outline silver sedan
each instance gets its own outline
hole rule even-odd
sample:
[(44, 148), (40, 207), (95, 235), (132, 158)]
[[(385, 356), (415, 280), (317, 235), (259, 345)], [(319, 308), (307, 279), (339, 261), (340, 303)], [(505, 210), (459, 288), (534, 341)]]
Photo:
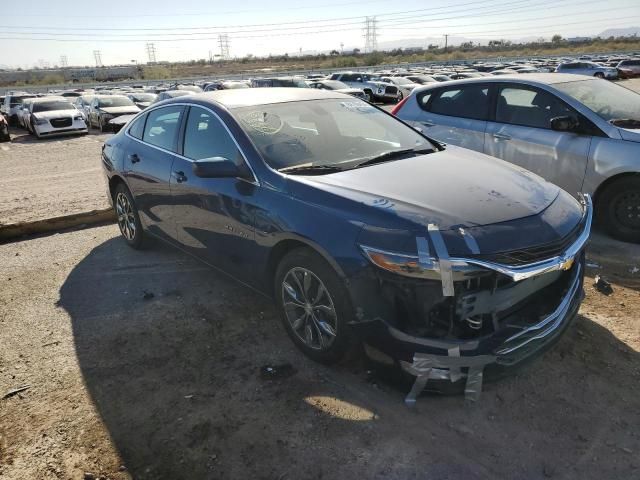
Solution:
[(592, 194), (596, 203), (598, 219), (613, 236), (624, 241), (640, 242), (640, 95), (619, 85), (604, 80), (574, 75), (533, 73), (526, 75), (506, 75), (493, 78), (486, 77), (447, 82), (418, 88), (392, 113), (422, 130), (426, 135), (440, 141), (476, 150), (521, 166), (574, 194), (580, 191)]

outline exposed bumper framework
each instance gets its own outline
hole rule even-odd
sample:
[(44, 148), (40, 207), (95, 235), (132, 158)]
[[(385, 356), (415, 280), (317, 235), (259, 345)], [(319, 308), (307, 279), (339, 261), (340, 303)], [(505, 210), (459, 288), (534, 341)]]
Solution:
[[(398, 362), (404, 371), (416, 377), (414, 384), (405, 401), (408, 405), (412, 405), (429, 380), (465, 381), (465, 396), (475, 401), (481, 392), (485, 367), (498, 370), (517, 364), (554, 343), (575, 317), (583, 297), (584, 249), (590, 233), (593, 211), (591, 200), (587, 194), (582, 197), (583, 217), (575, 240), (560, 254), (534, 263), (522, 265), (509, 265), (471, 258), (448, 257), (437, 237), (431, 239), (436, 251), (434, 256), (424, 251), (425, 245), (424, 238), (417, 241), (418, 254), (414, 262), (422, 272), (410, 267), (416, 278), (429, 278), (436, 271), (442, 284), (442, 295), (452, 318), (454, 309), (458, 320), (470, 312), (483, 314), (490, 328), (475, 335), (457, 338), (451, 335), (436, 337), (420, 335), (380, 318), (354, 326), (367, 328), (368, 345)], [(492, 290), (464, 290), (465, 276), (479, 269), (496, 279)], [(419, 310), (419, 316), (424, 317), (425, 310)]]

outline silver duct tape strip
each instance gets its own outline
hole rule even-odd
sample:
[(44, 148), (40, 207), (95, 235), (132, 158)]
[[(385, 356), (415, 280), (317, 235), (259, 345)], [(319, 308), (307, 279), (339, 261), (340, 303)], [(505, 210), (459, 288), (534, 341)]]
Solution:
[(480, 250), (478, 245), (474, 237), (468, 232), (463, 228), (459, 228), (459, 232), (463, 238), (466, 244), (470, 251), (474, 254), (479, 254)]
[(443, 296), (454, 296), (454, 291), (452, 265), (445, 243), (436, 224), (428, 224), (428, 232), (434, 246), (436, 254), (438, 258), (440, 269), (440, 273), (443, 291)]
[(465, 399), (475, 402), (478, 400), (482, 391), (483, 381), (483, 374), (484, 366), (475, 366), (469, 368), (465, 388)]
[(428, 243), (425, 237), (416, 237), (416, 242), (418, 257), (419, 264), (424, 265), (432, 265)]
[[(458, 367), (451, 367), (450, 370), (450, 377), (452, 382), (455, 382), (462, 378), (462, 374), (460, 368)], [(448, 351), (448, 355), (451, 357), (460, 357), (460, 348), (458, 347), (453, 347), (455, 348), (450, 348)]]
[(463, 366), (468, 368), (467, 378), (465, 386), (465, 399), (472, 401), (478, 401), (482, 388), (484, 367), (488, 364), (494, 362), (496, 358), (490, 355), (482, 355), (470, 357), (459, 357), (460, 349), (455, 347), (450, 349), (447, 356), (430, 355), (418, 353), (414, 354), (413, 363), (400, 361), (402, 368), (409, 373), (415, 375), (416, 379), (410, 391), (405, 398), (405, 405), (410, 406), (415, 406), (418, 397), (424, 389), (429, 379), (448, 379), (452, 382), (459, 380), (463, 376), (460, 370)]

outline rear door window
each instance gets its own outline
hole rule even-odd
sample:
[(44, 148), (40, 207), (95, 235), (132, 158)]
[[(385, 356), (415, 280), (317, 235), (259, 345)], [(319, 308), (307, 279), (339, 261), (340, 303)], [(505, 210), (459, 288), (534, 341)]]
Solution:
[(147, 114), (141, 116), (134, 120), (128, 131), (129, 134), (135, 138), (139, 139), (143, 139), (144, 127)]
[(143, 141), (157, 147), (175, 152), (177, 144), (177, 134), (184, 108), (180, 105), (163, 107), (149, 112), (143, 134)]
[(470, 85), (444, 89), (434, 94), (427, 107), (422, 101), (422, 107), (436, 114), (457, 117), (481, 120), (485, 120), (488, 118), (489, 104), (488, 86), (484, 85)]

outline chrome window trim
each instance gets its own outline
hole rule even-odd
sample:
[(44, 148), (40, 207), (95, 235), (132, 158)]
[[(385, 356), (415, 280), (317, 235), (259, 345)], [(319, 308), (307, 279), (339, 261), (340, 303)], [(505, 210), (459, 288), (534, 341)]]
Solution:
[[(593, 207), (591, 197), (587, 194), (582, 194), (583, 215), (581, 221), (584, 225), (582, 231), (574, 243), (569, 246), (563, 254), (541, 261), (520, 266), (510, 265), (464, 257), (450, 257), (453, 272), (467, 272), (476, 267), (495, 271), (509, 277), (514, 281), (519, 281), (555, 271), (568, 270), (573, 264), (576, 257), (585, 245), (589, 238), (591, 230), (593, 214)], [(424, 270), (439, 272), (441, 268), (436, 257), (427, 264), (419, 262), (419, 257), (416, 255), (393, 252), (378, 249), (363, 245), (359, 246), (366, 252), (376, 252), (384, 255), (405, 258), (410, 262), (414, 262)]]
[(140, 112), (126, 127), (124, 132), (127, 137), (146, 146), (153, 148), (162, 152), (170, 154), (188, 162), (193, 163), (197, 161), (189, 158), (188, 158), (176, 152), (153, 145), (135, 137), (129, 134), (129, 130), (138, 117), (144, 114), (148, 114), (155, 110), (172, 106), (176, 106), (197, 107), (202, 108), (210, 112), (224, 127), (226, 131), (238, 149), (250, 171), (253, 177), (253, 181), (243, 178), (237, 177), (238, 180), (242, 180), (255, 185), (260, 186), (260, 182), (255, 172), (246, 155), (234, 136), (225, 123), (217, 113), (209, 108), (200, 104), (188, 103), (184, 103), (180, 102), (157, 106), (152, 108), (148, 108)]

